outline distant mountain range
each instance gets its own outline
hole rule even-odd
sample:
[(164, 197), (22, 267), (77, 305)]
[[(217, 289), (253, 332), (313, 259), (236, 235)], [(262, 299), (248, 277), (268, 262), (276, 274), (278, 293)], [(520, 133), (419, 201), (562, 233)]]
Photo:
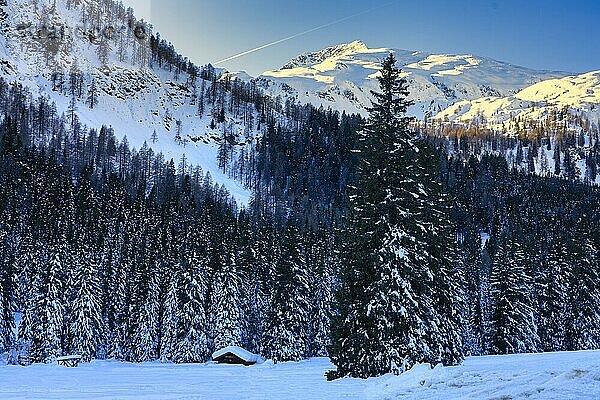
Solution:
[(390, 52), (394, 53), (409, 83), (410, 98), (415, 103), (409, 112), (420, 119), (427, 118), (445, 119), (457, 122), (470, 120), (482, 114), (491, 122), (500, 123), (507, 118), (520, 114), (532, 118), (542, 117), (549, 108), (572, 107), (597, 115), (600, 102), (599, 71), (578, 75), (557, 71), (538, 71), (474, 55), (435, 54), (387, 48), (370, 48), (363, 42), (356, 41), (315, 52), (305, 53), (291, 60), (278, 70), (268, 71), (255, 79), (272, 96), (294, 99), (298, 102), (321, 105), (342, 111), (366, 114), (366, 109), (371, 103), (371, 90), (376, 90), (378, 83), (376, 79), (381, 61)]

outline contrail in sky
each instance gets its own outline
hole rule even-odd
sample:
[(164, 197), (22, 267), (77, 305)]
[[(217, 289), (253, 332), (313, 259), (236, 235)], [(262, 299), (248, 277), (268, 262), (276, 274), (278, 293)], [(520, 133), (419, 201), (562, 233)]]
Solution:
[(394, 1), (383, 4), (383, 5), (373, 8), (348, 16), (326, 24), (318, 26), (313, 28), (293, 35), (255, 48), (251, 49), (216, 62), (215, 65), (221, 64), (230, 61), (253, 53), (264, 49), (299, 37), (340, 23), (387, 6), (396, 2)]

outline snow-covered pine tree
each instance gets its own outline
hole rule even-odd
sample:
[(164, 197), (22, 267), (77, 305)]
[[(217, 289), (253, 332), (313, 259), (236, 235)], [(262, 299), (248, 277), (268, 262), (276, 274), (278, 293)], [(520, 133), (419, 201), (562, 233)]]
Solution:
[(71, 309), (72, 314), (70, 318), (70, 336), (73, 342), (70, 347), (74, 353), (81, 355), (83, 361), (88, 362), (95, 358), (97, 349), (102, 342), (104, 332), (102, 331), (104, 327), (101, 312), (101, 292), (97, 272), (97, 265), (93, 251), (88, 245), (87, 238), (83, 237), (81, 239), (81, 248), (76, 259), (74, 285), (75, 296)]
[(198, 99), (197, 116), (202, 117), (204, 116), (205, 108), (205, 90), (206, 92), (205, 85), (205, 80), (201, 78), (201, 84)]
[(541, 274), (541, 282), (539, 282), (538, 299), (539, 306), (538, 315), (538, 332), (542, 346), (544, 351), (563, 351), (567, 350), (566, 338), (566, 333), (569, 309), (569, 285), (571, 281), (570, 273), (570, 267), (568, 261), (568, 253), (564, 239), (559, 236), (555, 238), (549, 247), (547, 257), (547, 264)]
[(212, 318), (214, 323), (213, 332), (215, 349), (220, 349), (229, 346), (240, 346), (242, 341), (242, 312), (240, 298), (241, 297), (240, 290), (242, 283), (237, 269), (233, 257), (229, 257), (226, 264), (218, 271), (213, 281), (214, 288), (212, 294), (212, 299), (214, 306), (214, 314)]
[(51, 362), (57, 357), (62, 355), (62, 341), (64, 334), (64, 327), (63, 283), (65, 250), (63, 244), (53, 244), (40, 280), (36, 282), (39, 286), (31, 314), (31, 344), (30, 357), (33, 362)]
[(411, 273), (418, 273), (423, 286), (427, 286), (432, 277), (421, 274), (421, 267), (413, 263), (408, 254), (412, 249), (402, 246), (406, 233), (401, 227), (395, 227), (384, 237), (379, 255), (383, 262), (379, 266), (382, 275), (367, 291), (371, 298), (367, 308), (367, 317), (373, 320), (374, 330), (369, 333), (370, 344), (365, 350), (367, 358), (365, 362), (366, 374), (360, 377), (376, 376), (388, 373), (399, 374), (408, 370), (417, 363), (428, 361), (430, 357), (429, 338), (432, 319), (433, 305), (427, 289), (421, 294), (422, 288), (414, 285)]
[[(16, 255), (13, 248), (9, 243), (8, 233), (3, 231), (0, 235), (0, 244), (1, 248), (0, 257), (0, 261), (3, 266), (0, 272), (0, 353), (7, 351), (12, 347), (14, 340), (14, 330), (15, 326), (14, 319), (14, 299), (15, 295), (14, 291), (15, 287), (14, 280), (14, 259)], [(1, 220), (5, 221), (8, 219), (4, 218)]]
[(490, 282), (493, 299), (493, 313), (492, 317), (493, 329), (491, 340), (493, 352), (497, 354), (513, 354), (539, 351), (540, 344), (534, 312), (532, 294), (532, 280), (528, 273), (525, 265), (526, 258), (519, 240), (515, 239), (501, 238), (494, 256), (494, 263), (491, 273)]
[(169, 282), (167, 291), (162, 309), (163, 310), (160, 337), (160, 343), (159, 354), (161, 362), (174, 361), (175, 353), (177, 343), (178, 311), (179, 308), (176, 277), (169, 277)]
[[(375, 196), (382, 197), (381, 190), (382, 176), (376, 173), (381, 162), (377, 162), (376, 152), (382, 149), (381, 144), (374, 150), (375, 138), (366, 131), (360, 135), (357, 152), (361, 158), (356, 186), (350, 186), (351, 214), (344, 236), (338, 287), (336, 289), (335, 308), (332, 318), (332, 343), (329, 349), (329, 354), (338, 371), (329, 372), (328, 378), (336, 378), (348, 375), (362, 377), (366, 377), (378, 373), (371, 370), (373, 353), (370, 349), (370, 342), (375, 333), (375, 321), (367, 311), (371, 300), (367, 289), (372, 286), (379, 280), (378, 267), (379, 260), (377, 253), (385, 234), (377, 223), (381, 217), (377, 206), (383, 201)], [(373, 178), (375, 184), (371, 186), (368, 177)]]
[[(421, 168), (420, 181), (424, 190), (419, 193), (420, 213), (416, 215), (425, 234), (424, 239), (426, 246), (420, 253), (420, 262), (426, 265), (432, 278), (431, 285), (431, 319), (428, 323), (428, 345), (430, 354), (428, 362), (433, 365), (440, 363), (447, 365), (458, 365), (464, 360), (464, 346), (461, 331), (465, 324), (464, 315), (464, 267), (458, 254), (457, 231), (451, 220), (452, 204), (451, 199), (443, 193), (437, 174), (440, 169), (440, 155), (426, 142), (421, 142), (419, 154)], [(418, 229), (414, 234), (419, 235)], [(445, 153), (441, 157), (448, 157)]]
[(307, 265), (311, 266), (312, 273), (310, 277), (311, 299), (311, 309), (310, 313), (311, 317), (308, 354), (309, 357), (322, 357), (327, 356), (327, 348), (330, 344), (330, 306), (332, 302), (332, 291), (334, 271), (336, 271), (338, 260), (334, 253), (334, 238), (328, 231), (322, 230), (320, 232), (310, 235), (306, 247)]
[(160, 288), (160, 271), (158, 271), (156, 263), (158, 259), (157, 229), (150, 216), (144, 216), (141, 221), (146, 230), (142, 236), (141, 241), (143, 249), (138, 256), (137, 265), (135, 276), (136, 285), (130, 309), (130, 316), (132, 316), (132, 343), (130, 350), (131, 359), (139, 362), (156, 360), (158, 351), (159, 340)]
[(281, 257), (275, 268), (274, 284), (274, 291), (269, 312), (266, 317), (263, 344), (263, 350), (266, 356), (270, 358), (276, 363), (282, 361), (296, 361), (305, 357), (307, 350), (307, 346), (309, 319), (309, 295), (308, 278), (303, 251), (297, 228), (290, 222), (283, 232), (283, 239)]
[(33, 336), (33, 325), (35, 306), (35, 301), (38, 297), (37, 292), (40, 288), (34, 276), (34, 271), (39, 271), (39, 263), (41, 259), (39, 248), (32, 244), (32, 239), (27, 235), (21, 238), (21, 253), (17, 258), (17, 297), (20, 299), (22, 315), (17, 334), (17, 346), (23, 355), (29, 354), (30, 347)]
[(381, 93), (373, 93), (375, 98), (368, 123), (361, 135), (356, 152), (360, 158), (355, 186), (350, 187), (351, 212), (342, 253), (342, 264), (332, 328), (332, 344), (329, 353), (338, 370), (329, 374), (329, 378), (345, 376), (368, 377), (392, 372), (401, 373), (416, 363), (430, 360), (431, 331), (434, 315), (431, 302), (433, 274), (428, 268), (432, 256), (428, 252), (427, 222), (423, 220), (431, 203), (427, 189), (432, 180), (424, 173), (419, 157), (418, 138), (408, 129), (409, 118), (404, 116), (410, 103), (406, 98), (408, 94), (407, 81), (402, 76), (391, 53), (384, 61), (379, 80)]
[(481, 252), (481, 260), (482, 264), (479, 276), (480, 276), (480, 287), (478, 295), (478, 299), (480, 314), (480, 318), (481, 346), (482, 354), (490, 354), (492, 346), (491, 340), (493, 327), (492, 316), (492, 295), (491, 291), (490, 278), (492, 266), (492, 262), (489, 250), (489, 241), (485, 243), (485, 244)]
[(180, 263), (176, 269), (181, 272), (181, 281), (179, 285), (180, 310), (178, 314), (177, 343), (174, 355), (174, 361), (178, 363), (190, 363), (205, 362), (209, 356), (209, 341), (207, 335), (207, 316), (205, 302), (207, 287), (203, 261), (197, 255), (193, 249), (184, 248)]
[(13, 338), (14, 322), (12, 305), (10, 299), (11, 294), (6, 291), (6, 287), (2, 283), (3, 278), (0, 274), (0, 354), (6, 352), (11, 346), (13, 342)]
[[(107, 334), (107, 354), (108, 358), (121, 359), (125, 359), (126, 347), (126, 340), (125, 323), (127, 316), (128, 281), (127, 272), (130, 262), (127, 255), (130, 250), (130, 246), (126, 243), (124, 227), (115, 221), (111, 229), (114, 231), (112, 238), (108, 243), (109, 246), (114, 245), (114, 251), (111, 251), (109, 260), (110, 268), (110, 273), (108, 277), (108, 293), (106, 316), (108, 330)], [(120, 197), (111, 197), (113, 200)]]
[(570, 286), (570, 312), (566, 335), (568, 350), (591, 350), (600, 348), (600, 244), (589, 237), (583, 238), (581, 230), (576, 237), (578, 241), (577, 246), (581, 246), (581, 257), (577, 257), (574, 263)]
[(156, 282), (153, 278), (147, 296), (146, 301), (141, 304), (141, 308), (137, 311), (136, 316), (138, 320), (133, 335), (136, 344), (130, 349), (134, 360), (138, 362), (152, 361), (157, 359), (159, 331), (158, 323), (159, 303), (159, 294)]
[(461, 262), (464, 266), (465, 276), (466, 306), (464, 312), (465, 324), (461, 330), (464, 336), (464, 350), (467, 355), (483, 355), (483, 348), (484, 336), (482, 330), (483, 313), (481, 301), (483, 288), (482, 287), (482, 278), (483, 272), (481, 241), (479, 232), (469, 232), (463, 236), (462, 244), (460, 248), (460, 254)]
[(245, 332), (248, 349), (260, 354), (266, 354), (263, 338), (265, 337), (265, 325), (271, 304), (272, 294), (274, 290), (273, 284), (277, 263), (281, 256), (281, 247), (273, 227), (262, 221), (256, 225), (259, 226), (250, 243), (254, 254), (250, 257), (244, 257), (248, 271), (245, 289), (246, 304), (244, 309), (247, 325)]
[(92, 77), (89, 89), (88, 90), (88, 95), (86, 100), (86, 104), (92, 109), (97, 105), (98, 101), (98, 89), (95, 77)]

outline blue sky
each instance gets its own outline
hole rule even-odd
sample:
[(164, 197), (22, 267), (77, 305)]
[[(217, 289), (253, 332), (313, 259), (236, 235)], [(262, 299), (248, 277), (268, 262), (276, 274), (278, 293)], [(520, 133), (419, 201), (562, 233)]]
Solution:
[(254, 75), (269, 69), (276, 69), (296, 54), (358, 39), (373, 47), (388, 47), (444, 53), (468, 53), (485, 56), (532, 68), (584, 72), (600, 69), (600, 0), (545, 1), (539, 0), (458, 0), (454, 1), (420, 0), (200, 0), (123, 0), (146, 19), (150, 19), (156, 30), (173, 43), (180, 52), (199, 64), (214, 62), (259, 46), (356, 14), (360, 15), (221, 65), (231, 70), (245, 70)]

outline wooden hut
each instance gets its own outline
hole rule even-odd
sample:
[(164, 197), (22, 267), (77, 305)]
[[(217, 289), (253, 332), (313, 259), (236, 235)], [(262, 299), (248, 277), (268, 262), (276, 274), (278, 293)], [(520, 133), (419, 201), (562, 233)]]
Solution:
[(253, 365), (262, 360), (262, 358), (255, 354), (251, 353), (244, 349), (236, 346), (230, 346), (219, 350), (212, 354), (212, 360), (218, 363), (227, 364), (236, 364), (248, 366)]

